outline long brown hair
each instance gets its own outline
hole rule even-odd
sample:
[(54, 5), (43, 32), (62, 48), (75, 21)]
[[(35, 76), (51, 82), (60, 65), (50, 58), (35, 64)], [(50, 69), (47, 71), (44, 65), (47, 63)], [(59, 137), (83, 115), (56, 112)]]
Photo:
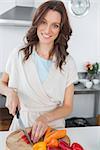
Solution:
[(24, 51), (24, 61), (26, 61), (32, 53), (33, 49), (33, 46), (37, 45), (37, 44), (39, 41), (39, 39), (37, 35), (37, 28), (41, 21), (47, 13), (49, 10), (53, 10), (59, 12), (61, 15), (61, 20), (60, 31), (58, 36), (55, 40), (54, 42), (54, 46), (52, 50), (50, 51), (49, 58), (55, 54), (56, 60), (56, 67), (59, 67), (61, 71), (62, 67), (62, 64), (65, 63), (66, 56), (68, 55), (67, 49), (68, 47), (68, 41), (70, 38), (72, 31), (72, 29), (71, 29), (67, 13), (67, 11), (63, 3), (63, 2), (55, 0), (51, 0), (46, 2), (45, 2), (38, 8), (36, 10), (33, 17), (32, 24), (26, 35), (25, 39), (26, 39), (25, 47), (20, 50), (23, 51)]

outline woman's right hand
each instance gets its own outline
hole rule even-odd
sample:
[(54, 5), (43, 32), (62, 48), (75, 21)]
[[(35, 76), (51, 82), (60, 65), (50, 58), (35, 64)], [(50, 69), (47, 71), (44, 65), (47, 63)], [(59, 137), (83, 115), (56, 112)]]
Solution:
[(19, 99), (17, 93), (13, 88), (9, 88), (9, 91), (7, 95), (6, 102), (6, 106), (9, 110), (9, 113), (13, 115), (14, 116), (16, 112), (16, 108), (17, 106), (19, 110), (20, 108), (20, 104)]

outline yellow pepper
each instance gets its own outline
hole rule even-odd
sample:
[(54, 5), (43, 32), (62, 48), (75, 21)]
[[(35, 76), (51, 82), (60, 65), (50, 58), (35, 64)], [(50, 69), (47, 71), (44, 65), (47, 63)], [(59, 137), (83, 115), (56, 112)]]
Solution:
[(46, 143), (44, 142), (39, 142), (33, 145), (33, 150), (46, 150)]

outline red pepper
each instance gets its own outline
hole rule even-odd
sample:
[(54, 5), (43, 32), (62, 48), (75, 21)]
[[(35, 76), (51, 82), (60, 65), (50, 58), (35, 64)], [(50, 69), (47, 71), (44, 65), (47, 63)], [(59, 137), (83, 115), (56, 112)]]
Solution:
[(58, 140), (62, 140), (65, 141), (69, 146), (71, 142), (69, 137), (67, 136), (69, 135), (64, 135), (66, 136)]
[(62, 150), (73, 150), (65, 141), (61, 140), (59, 142), (59, 146), (61, 149)]
[[(26, 135), (22, 134), (24, 135), (21, 135), (21, 137), (25, 143), (30, 144), (29, 140), (27, 139)], [(30, 132), (28, 134), (31, 138), (31, 132)]]
[(61, 148), (57, 147), (58, 148), (53, 148), (48, 146), (47, 149), (48, 150), (63, 150)]
[(84, 150), (84, 148), (78, 143), (72, 143), (71, 147), (72, 149), (73, 150)]

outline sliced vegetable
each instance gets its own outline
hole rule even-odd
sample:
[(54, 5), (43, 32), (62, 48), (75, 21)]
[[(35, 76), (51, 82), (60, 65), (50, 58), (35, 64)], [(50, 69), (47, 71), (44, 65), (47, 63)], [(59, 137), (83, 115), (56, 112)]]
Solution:
[(53, 133), (54, 129), (50, 127), (49, 126), (45, 134), (44, 139), (45, 139), (51, 135)]
[(84, 148), (78, 143), (72, 143), (71, 147), (72, 149), (73, 150), (84, 150)]
[(66, 136), (58, 140), (62, 140), (65, 141), (69, 146), (71, 142), (69, 137), (68, 136), (67, 134)]
[(52, 148), (48, 146), (47, 149), (48, 150), (60, 150), (62, 149), (58, 147), (56, 148)]
[(73, 150), (65, 141), (61, 140), (59, 142), (59, 146), (61, 149), (62, 150)]
[(46, 150), (46, 146), (45, 142), (39, 142), (33, 145), (33, 150)]
[(46, 144), (50, 142), (52, 138), (57, 139), (59, 139), (65, 137), (66, 133), (66, 130), (56, 130), (54, 131), (53, 132), (52, 130), (51, 135), (44, 139), (44, 140)]
[(21, 137), (25, 143), (29, 144), (30, 143), (25, 135), (24, 135)]
[(52, 140), (47, 144), (47, 146), (52, 147), (58, 147), (58, 140), (54, 138), (50, 139)]
[[(30, 144), (30, 143), (25, 134), (22, 134), (21, 136), (21, 140), (22, 138), (24, 142), (28, 144)], [(31, 132), (30, 132), (28, 134), (31, 138)]]

